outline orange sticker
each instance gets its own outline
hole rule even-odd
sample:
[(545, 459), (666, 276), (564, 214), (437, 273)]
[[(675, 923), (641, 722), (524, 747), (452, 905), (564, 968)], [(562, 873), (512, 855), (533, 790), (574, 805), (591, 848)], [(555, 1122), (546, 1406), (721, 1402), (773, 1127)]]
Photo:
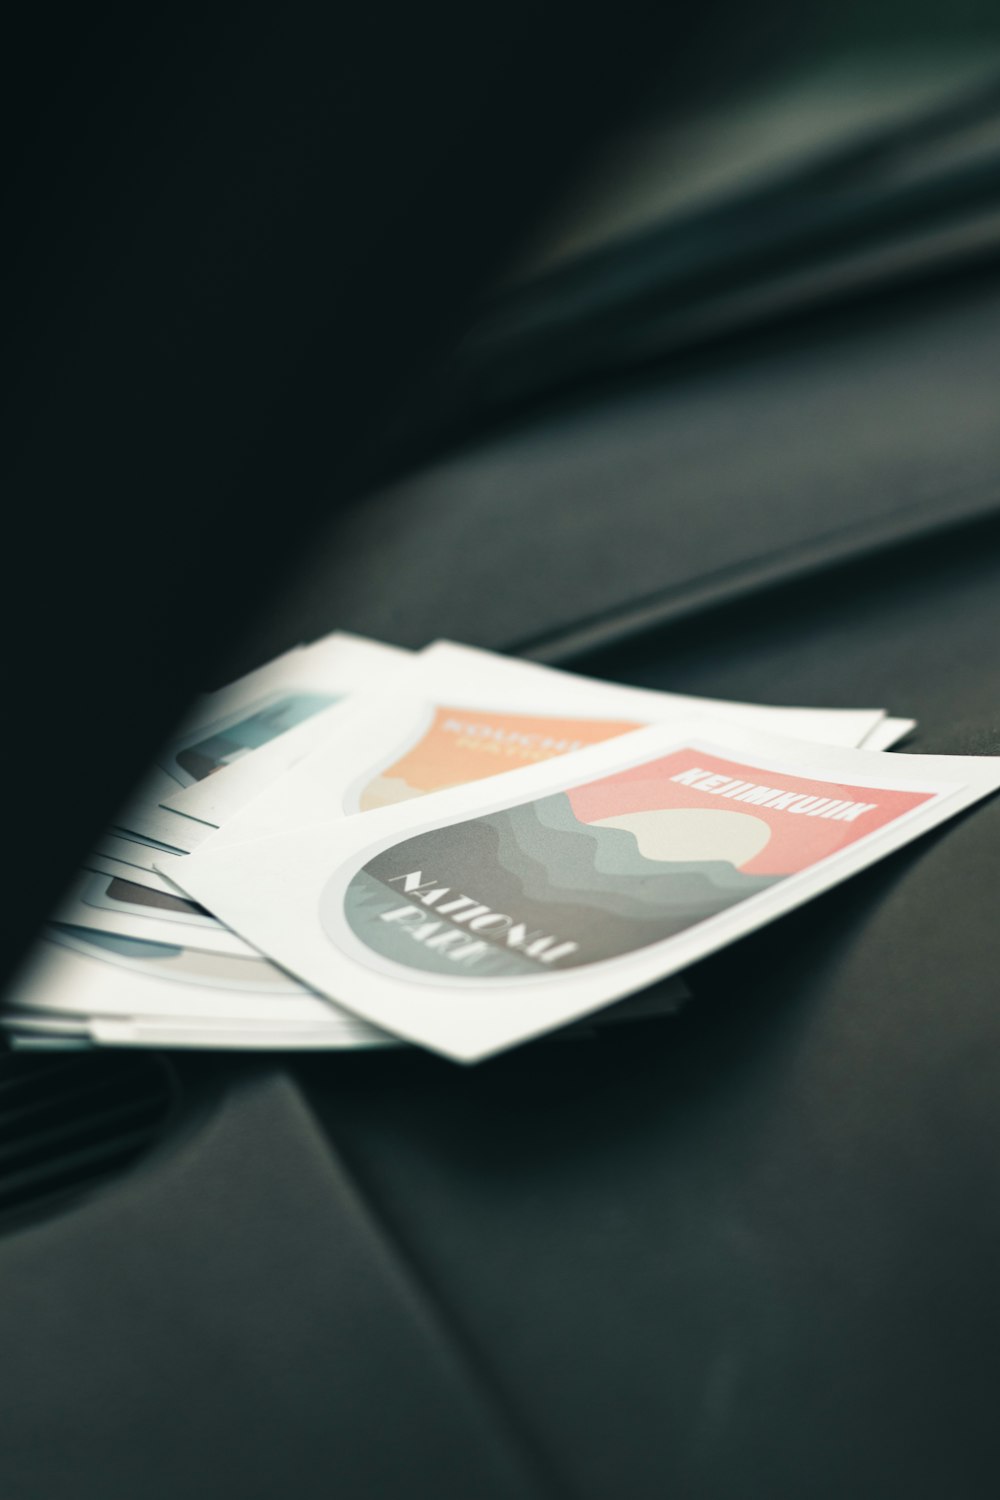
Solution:
[(505, 771), (533, 764), (625, 734), (642, 726), (634, 722), (540, 717), (441, 707), (434, 710), (433, 722), (413, 747), (371, 781), (360, 796), (360, 809), (364, 811), (417, 797), (433, 791), (473, 782)]

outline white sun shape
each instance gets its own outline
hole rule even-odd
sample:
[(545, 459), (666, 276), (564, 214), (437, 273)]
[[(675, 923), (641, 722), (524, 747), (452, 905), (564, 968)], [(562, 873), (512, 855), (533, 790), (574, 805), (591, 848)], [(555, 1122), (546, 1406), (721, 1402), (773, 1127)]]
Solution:
[(759, 854), (771, 838), (771, 828), (762, 818), (750, 814), (722, 809), (681, 808), (647, 810), (616, 815), (595, 821), (591, 826), (614, 828), (631, 833), (636, 839), (640, 854), (648, 860), (667, 862), (725, 861), (739, 867)]

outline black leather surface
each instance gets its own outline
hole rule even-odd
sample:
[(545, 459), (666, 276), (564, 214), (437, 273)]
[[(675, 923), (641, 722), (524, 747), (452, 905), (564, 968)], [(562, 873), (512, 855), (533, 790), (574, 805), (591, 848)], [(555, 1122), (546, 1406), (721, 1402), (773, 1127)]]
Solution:
[[(769, 701), (879, 703), (920, 716), (926, 748), (998, 750), (998, 297), (985, 281), (944, 300), (875, 308), (559, 414), (414, 477), (315, 544), (310, 521), (359, 488), (407, 384), (456, 330), (507, 243), (616, 104), (655, 70), (669, 91), (706, 81), (690, 60), (734, 62), (757, 9), (633, 6), (594, 31), (533, 5), (455, 69), (466, 36), (418, 11), (331, 8), (297, 28), (273, 11), (180, 27), (152, 12), (62, 31), (38, 13), (45, 81), (17, 126), (27, 157), (7, 185), (22, 259), (8, 340), (17, 413), (5, 451), (19, 536), (8, 570), (5, 696), (27, 730), (9, 736), (7, 838), (19, 864), (6, 907), (9, 955), (56, 885), (55, 837), (68, 865), (212, 658), (223, 673), (339, 624), (415, 645), (436, 634), (554, 654), (593, 641), (590, 618), (672, 620), (672, 629), (589, 664), (627, 679)], [(663, 1500), (778, 1500), (995, 1495), (1000, 1233), (996, 870), (1000, 803), (994, 802), (694, 973), (695, 1001), (675, 1020), (580, 1042), (549, 1042), (467, 1072), (420, 1055), (181, 1066), (192, 1099), (178, 1132), (121, 1182), (0, 1237), (0, 1494), (4, 1500), (384, 1500)], [(299, 545), (314, 559), (249, 639), (239, 631), (280, 551)]]
[[(1000, 1248), (996, 1153), (1000, 1024), (995, 883), (1000, 807), (996, 801), (693, 973), (695, 1000), (675, 1021), (586, 1045), (524, 1051), (466, 1074), (420, 1056), (384, 1062), (376, 1088), (359, 1059), (335, 1071), (310, 1063), (299, 1074), (359, 1179), (495, 1369), (510, 1404), (573, 1495), (735, 1497), (992, 1495), (996, 1492), (994, 1396), (1000, 1376), (1000, 1311), (992, 1273)], [(1000, 616), (995, 532), (926, 550), (903, 567), (874, 566), (678, 628), (633, 657), (629, 678), (653, 685), (782, 701), (889, 701), (922, 717), (918, 749), (1000, 751), (1000, 666), (992, 657)]]
[(614, 615), (634, 628), (666, 614), (763, 587), (778, 579), (968, 515), (991, 513), (1000, 503), (1000, 289), (989, 281), (928, 306), (926, 293), (892, 307), (868, 307), (760, 344), (629, 392), (623, 389), (543, 417), (527, 430), (491, 440), (377, 496), (322, 538), (251, 647), (258, 656), (268, 641), (312, 638), (335, 620), (416, 647), (439, 634), (502, 650), (523, 642), (535, 648), (566, 632), (588, 643), (587, 623)]
[[(0, 1453), (4, 1500), (305, 1496), (522, 1496), (780, 1500), (994, 1495), (1000, 1312), (994, 1283), (1000, 1240), (996, 870), (1000, 805), (996, 800), (693, 972), (694, 1000), (677, 1018), (584, 1042), (549, 1042), (467, 1071), (421, 1055), (312, 1059), (281, 1075), (230, 1065), (243, 1086), (109, 1196), (0, 1241), (0, 1387), (5, 1413)], [(932, 541), (867, 556), (790, 587), (771, 580), (714, 612), (693, 599), (667, 630), (579, 664), (657, 686), (780, 702), (880, 703), (922, 719), (918, 749), (1000, 751), (997, 524), (985, 518)], [(792, 487), (777, 440), (748, 453), (743, 483), (756, 504), (734, 508), (735, 458), (715, 502), (686, 504), (681, 528), (692, 575), (726, 545), (747, 552), (776, 537), (768, 497), (786, 482), (787, 515), (808, 518), (814, 562), (834, 513), (809, 497), (889, 490), (876, 476), (897, 475), (896, 502), (907, 502), (938, 449), (923, 429), (953, 398), (932, 376), (934, 344), (928, 333), (926, 379), (876, 464), (877, 413), (856, 409), (857, 445), (834, 397), (814, 408), (815, 483)], [(419, 639), (431, 592), (447, 630), (474, 619), (466, 583), (444, 589), (427, 508), (412, 515), (409, 570), (391, 575), (400, 634)], [(958, 496), (957, 473), (989, 490), (992, 430), (981, 413), (963, 433), (934, 427), (943, 458), (920, 495)], [(659, 456), (603, 507), (598, 555), (627, 547), (623, 494), (652, 494)], [(682, 578), (673, 522), (648, 509), (646, 546), (628, 556)], [(559, 614), (542, 617), (547, 592), (519, 584), (539, 630), (568, 619), (584, 575), (567, 564)], [(555, 512), (573, 515), (569, 459), (550, 470), (548, 493)], [(953, 324), (952, 374), (991, 314)], [(489, 523), (496, 576), (518, 579), (518, 549), (505, 576), (497, 538), (524, 539), (498, 516)], [(397, 553), (380, 555), (373, 531), (362, 566), (386, 588)], [(324, 622), (365, 623), (333, 589)], [(605, 475), (621, 474), (627, 450), (609, 430)], [(744, 392), (748, 408), (767, 405), (762, 365)], [(721, 385), (716, 422), (731, 420), (736, 380)], [(476, 556), (472, 522), (448, 554)], [(771, 412), (786, 411), (796, 383), (783, 377)], [(491, 630), (512, 618), (498, 582)], [(707, 466), (714, 451), (706, 406), (700, 451)]]
[(319, 1497), (339, 1493), (406, 1498), (473, 1494), (500, 1500), (543, 1494), (534, 1466), (496, 1402), (485, 1399), (478, 1377), (404, 1262), (384, 1241), (290, 1083), (282, 1077), (233, 1067), (231, 1079), (197, 1121), (146, 1167), (69, 1215), (0, 1241), (4, 1295), (0, 1301), (4, 1414), (0, 1453), (4, 1500), (87, 1495), (117, 1500), (139, 1497)]

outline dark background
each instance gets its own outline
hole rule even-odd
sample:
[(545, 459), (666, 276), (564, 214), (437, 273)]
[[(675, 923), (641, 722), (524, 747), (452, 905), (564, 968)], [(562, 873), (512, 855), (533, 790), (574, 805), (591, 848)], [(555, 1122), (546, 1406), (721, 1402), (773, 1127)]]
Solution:
[[(880, 704), (921, 721), (912, 750), (999, 751), (1000, 291), (986, 198), (965, 198), (961, 252), (921, 249), (905, 275), (845, 278), (834, 256), (810, 299), (695, 331), (678, 313), (721, 305), (689, 279), (664, 310), (662, 358), (622, 361), (512, 402), (541, 344), (505, 342), (503, 316), (538, 306), (504, 290), (728, 193), (862, 128), (883, 127), (993, 67), (994, 24), (980, 7), (882, 7), (803, 20), (792, 12), (622, 6), (593, 20), (568, 7), (436, 12), (375, 7), (358, 16), (250, 9), (237, 17), (28, 17), (5, 51), (13, 91), (7, 237), (19, 258), (9, 297), (5, 649), (9, 962), (188, 694), (336, 625), (416, 646), (441, 633), (646, 685), (768, 702)], [(5, 1500), (269, 1500), (273, 1496), (800, 1499), (995, 1495), (998, 1322), (996, 802), (992, 802), (691, 973), (692, 1003), (673, 1021), (625, 1028), (588, 1043), (553, 1040), (466, 1071), (425, 1055), (169, 1060), (178, 1101), (160, 1144), (127, 1176), (6, 1227), (0, 1239), (0, 1488)]]
[[(761, 53), (784, 23), (752, 27), (732, 0), (705, 7), (627, 3), (612, 16), (561, 3), (409, 6), (383, 1), (367, 6), (202, 8), (189, 18), (161, 11), (24, 12), (9, 26), (4, 57), (10, 107), (5, 239), (12, 254), (7, 307), (3, 482), (9, 531), (3, 601), (4, 697), (15, 733), (5, 737), (4, 783), (20, 789), (9, 805), (9, 837), (22, 862), (9, 907), (7, 962), (28, 938), (72, 863), (124, 793), (186, 699), (228, 667), (221, 656), (259, 614), (281, 568), (312, 548), (315, 529), (364, 492), (387, 464), (408, 398), (459, 334), (477, 296), (503, 270), (530, 227), (621, 114), (655, 86), (679, 108)], [(40, 823), (58, 838), (59, 854), (36, 836)], [(343, 622), (333, 600), (320, 630)]]

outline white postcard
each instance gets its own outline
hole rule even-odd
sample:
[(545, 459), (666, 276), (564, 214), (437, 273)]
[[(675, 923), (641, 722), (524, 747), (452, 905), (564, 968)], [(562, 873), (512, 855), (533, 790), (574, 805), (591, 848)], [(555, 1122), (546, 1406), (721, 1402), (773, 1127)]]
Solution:
[(201, 700), (181, 731), (159, 756), (170, 782), (155, 800), (139, 810), (133, 805), (129, 817), (117, 820), (126, 831), (144, 834), (187, 851), (195, 845), (199, 831), (189, 820), (220, 821), (311, 749), (323, 735), (323, 715), (355, 693), (369, 691), (388, 681), (412, 658), (409, 651), (340, 632), (273, 662), (228, 688)]
[(575, 1019), (685, 967), (800, 905), (1000, 787), (1000, 758), (891, 756), (786, 739), (717, 720), (692, 718), (650, 728), (483, 782), (259, 840), (213, 850), (211, 843), (182, 863), (179, 880), (191, 896), (279, 964), (376, 1026), (460, 1060), (474, 1061)]
[(141, 1019), (99, 1018), (89, 1022), (88, 1031), (92, 1041), (102, 1046), (241, 1051), (350, 1051), (406, 1046), (400, 1039), (371, 1027), (348, 1032), (341, 1021), (333, 1026), (278, 1026), (256, 1022), (233, 1024), (201, 1022), (190, 1024)]
[(168, 872), (180, 867), (187, 856), (186, 852), (178, 849), (169, 849), (164, 845), (138, 835), (128, 836), (120, 832), (112, 831), (101, 834), (87, 860), (91, 861), (96, 857), (116, 860), (152, 874), (173, 878)]
[(335, 1027), (342, 1038), (366, 1037), (369, 1030), (355, 1015), (341, 1011), (265, 959), (213, 953), (184, 946), (153, 943), (75, 927), (53, 927), (3, 996), (5, 1014), (69, 1017), (120, 1016), (171, 1021), (242, 1024), (265, 1021), (276, 1027), (303, 1024), (311, 1028)]
[(85, 858), (83, 869), (120, 878), (166, 894), (183, 895), (175, 885), (165, 877), (154, 871), (141, 868), (136, 865), (127, 863), (120, 859), (92, 850)]
[[(229, 963), (201, 950), (118, 938), (78, 928), (53, 928), (3, 997), (0, 1025), (9, 1031), (74, 1033), (104, 1045), (333, 1050), (406, 1045), (397, 1037), (384, 1033), (309, 991), (265, 960)], [(675, 1013), (690, 996), (686, 984), (678, 977), (642, 996), (613, 1005), (594, 1018), (595, 1026), (653, 1019)]]
[(858, 748), (874, 751), (884, 751), (890, 749), (910, 734), (917, 726), (917, 721), (911, 719), (897, 718), (887, 716), (872, 729), (859, 744)]
[[(501, 750), (490, 752), (512, 765), (528, 763), (559, 752), (543, 739), (571, 732), (579, 719), (579, 748), (649, 724), (667, 722), (670, 717), (694, 715), (735, 722), (768, 732), (856, 748), (887, 716), (882, 708), (841, 709), (775, 706), (705, 698), (614, 683), (441, 640), (420, 653), (399, 688), (408, 696), (422, 696), (439, 711), (434, 728), (457, 709), (476, 710), (493, 717), (477, 725), (479, 737), (500, 744)], [(510, 724), (511, 734), (503, 736), (505, 710), (514, 719), (524, 716), (543, 720), (537, 724)], [(549, 726), (544, 720), (548, 714), (575, 722)], [(406, 769), (401, 777), (387, 766), (388, 779), (407, 781)], [(410, 748), (427, 752), (424, 734)], [(369, 805), (380, 805), (376, 791), (368, 790)], [(389, 787), (387, 800), (394, 800), (402, 788)]]
[(190, 944), (209, 952), (260, 958), (250, 946), (179, 892), (170, 893), (154, 890), (137, 881), (84, 869), (77, 874), (53, 914), (53, 921), (156, 943)]
[[(238, 1020), (162, 1017), (155, 1015), (63, 1016), (51, 1010), (42, 1017), (32, 1009), (0, 1012), (0, 1026), (13, 1036), (73, 1039), (88, 1045), (197, 1049), (307, 1051), (409, 1047), (409, 1043), (324, 1006), (330, 1013), (321, 1023), (254, 1018)], [(552, 1034), (559, 1038), (595, 1037), (604, 1025), (621, 1025), (629, 1022), (658, 1020), (677, 1011), (688, 997), (686, 986), (677, 979), (612, 1005), (587, 1022), (579, 1023)]]
[(410, 1045), (388, 1034), (356, 1023), (348, 1028), (337, 1018), (322, 1025), (274, 1021), (244, 1020), (239, 1022), (148, 1017), (104, 1016), (63, 1018), (53, 1013), (41, 1019), (32, 1011), (5, 1011), (0, 1016), (0, 1026), (12, 1040), (20, 1041), (51, 1037), (73, 1039), (89, 1045), (141, 1048), (160, 1048), (291, 1051), (339, 1051), (384, 1047), (398, 1048)]
[(319, 746), (227, 820), (210, 847), (250, 840), (308, 821), (378, 808), (545, 760), (620, 736), (644, 725), (689, 716), (695, 703), (699, 713), (830, 744), (857, 745), (886, 721), (883, 711), (779, 708), (688, 698), (596, 680), (446, 642), (426, 648), (394, 681), (392, 693), (352, 698), (349, 713), (326, 715), (326, 737)]
[[(317, 747), (339, 742), (342, 731), (350, 726), (359, 710), (374, 701), (383, 704), (394, 697), (359, 693), (347, 698), (253, 755), (237, 761), (202, 783), (185, 789), (166, 801), (159, 811), (161, 820), (173, 819), (170, 833), (187, 854), (195, 851), (216, 833), (219, 826), (228, 826), (239, 820), (245, 810), (304, 762)], [(198, 814), (180, 805), (197, 798)]]

